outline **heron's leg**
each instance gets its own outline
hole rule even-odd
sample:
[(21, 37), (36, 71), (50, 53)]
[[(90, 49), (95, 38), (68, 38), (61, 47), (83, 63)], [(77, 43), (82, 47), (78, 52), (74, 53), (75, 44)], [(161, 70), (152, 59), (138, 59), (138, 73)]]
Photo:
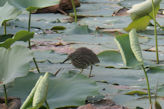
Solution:
[(91, 64), (90, 70), (89, 77), (92, 77), (91, 73), (93, 68), (93, 66)]
[(83, 71), (83, 69), (81, 69), (80, 73), (84, 72)]
[(64, 64), (65, 62), (69, 60), (69, 58), (67, 58), (62, 62), (59, 64)]

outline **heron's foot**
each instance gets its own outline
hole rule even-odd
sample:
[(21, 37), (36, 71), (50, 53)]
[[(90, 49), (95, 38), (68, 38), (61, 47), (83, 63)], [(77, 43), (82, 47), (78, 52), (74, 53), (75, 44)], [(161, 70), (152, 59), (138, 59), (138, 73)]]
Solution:
[(89, 77), (96, 77), (94, 76), (96, 75), (92, 74), (87, 77), (91, 78)]

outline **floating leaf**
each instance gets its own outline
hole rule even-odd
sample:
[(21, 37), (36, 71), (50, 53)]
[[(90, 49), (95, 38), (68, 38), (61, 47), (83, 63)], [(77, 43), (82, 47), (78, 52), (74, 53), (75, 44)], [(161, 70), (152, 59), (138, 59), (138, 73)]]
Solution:
[(0, 18), (0, 25), (2, 25), (2, 23), (12, 19), (14, 19), (19, 15), (21, 14), (21, 11), (16, 8), (8, 3), (7, 1), (3, 7), (0, 7), (0, 13), (1, 11)]
[(120, 52), (112, 50), (109, 50), (101, 52), (97, 55), (100, 61), (100, 63), (98, 64), (105, 66), (112, 66), (116, 67), (122, 65), (123, 67), (123, 64)]
[(50, 29), (54, 31), (61, 30), (63, 30), (67, 29), (63, 26), (55, 26)]
[(32, 59), (32, 54), (29, 49), (23, 46), (15, 46), (9, 49), (1, 48), (0, 49), (0, 65), (1, 63), (0, 70), (0, 81), (4, 83), (0, 84), (1, 85), (6, 84), (13, 81), (15, 78), (25, 76), (27, 75), (29, 68), (29, 63)]
[(72, 28), (65, 32), (68, 34), (89, 34), (93, 32), (91, 29), (89, 29), (88, 25), (80, 25), (75, 23), (73, 28)]
[[(10, 48), (10, 47), (14, 42), (19, 41), (27, 41), (32, 38), (33, 38), (34, 34), (33, 32), (24, 31), (20, 31), (16, 33), (12, 38), (8, 38), (8, 39), (3, 42), (0, 43), (0, 47)], [(5, 38), (6, 39), (6, 37), (3, 37), (3, 40)], [(1, 38), (1, 40), (2, 40), (2, 39)]]
[(136, 91), (131, 91), (124, 94), (127, 95), (140, 95), (138, 96), (143, 95), (147, 95), (147, 92), (135, 90)]
[(128, 34), (124, 34), (122, 35), (116, 36), (115, 40), (117, 44), (119, 49), (120, 49), (120, 54), (121, 52), (122, 59), (125, 65), (131, 67), (138, 66), (139, 63), (138, 62), (134, 54), (133, 53), (133, 52), (130, 46), (130, 42)]
[(135, 29), (133, 29), (129, 32), (130, 46), (136, 58), (139, 62), (143, 63), (143, 59), (141, 49), (139, 43), (138, 37)]
[[(73, 106), (77, 106), (85, 104), (85, 99), (86, 101), (87, 96), (94, 96), (99, 95), (98, 88), (96, 84), (96, 82), (81, 74), (74, 72), (70, 71), (72, 72), (64, 73), (63, 74), (63, 75), (59, 77), (54, 77), (53, 75), (49, 75), (48, 86), (49, 87), (48, 90), (47, 100), (49, 104), (51, 109), (53, 109), (58, 107)], [(34, 86), (37, 80), (40, 76), (42, 74), (31, 73), (30, 72), (28, 76), (16, 79), (16, 81), (12, 84), (14, 84), (12, 88), (8, 88), (8, 91), (9, 95), (19, 96), (23, 102), (28, 95), (30, 91)], [(19, 91), (18, 89), (19, 87)], [(20, 88), (21, 87), (23, 88)]]
[(40, 108), (44, 103), (46, 99), (48, 90), (48, 73), (45, 73), (45, 74), (39, 83), (34, 94), (33, 101), (33, 102), (32, 106), (38, 108)]
[(150, 66), (148, 70), (146, 71), (149, 73), (164, 73), (164, 66)]

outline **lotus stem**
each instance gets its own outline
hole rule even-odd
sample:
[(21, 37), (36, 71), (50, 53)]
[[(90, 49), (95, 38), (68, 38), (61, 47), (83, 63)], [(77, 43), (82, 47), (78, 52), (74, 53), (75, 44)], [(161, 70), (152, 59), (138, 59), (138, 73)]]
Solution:
[[(29, 16), (28, 23), (28, 32), (32, 31), (31, 30), (31, 12), (29, 12)], [(29, 42), (29, 47), (31, 50), (31, 41), (29, 39), (28, 44)]]
[(4, 24), (4, 34), (7, 35), (7, 31), (6, 22), (5, 20), (3, 24)]
[[(29, 12), (28, 27), (28, 32), (32, 31), (31, 30), (31, 12)], [(36, 59), (33, 57), (33, 60), (35, 65), (38, 72), (39, 74), (40, 72), (40, 70), (37, 63)], [(31, 42), (29, 38), (28, 45), (29, 43), (29, 47), (31, 50)]]
[(71, 0), (74, 13), (74, 18), (75, 16), (74, 20), (75, 18), (75, 23), (77, 23), (77, 14), (75, 5), (74, 0)]
[(155, 39), (156, 53), (156, 63), (159, 64), (159, 59), (158, 48), (158, 44), (157, 31), (157, 25), (155, 11), (154, 0), (152, 0), (152, 6), (153, 14), (154, 28), (154, 33)]
[(150, 105), (152, 106), (151, 95), (150, 88), (149, 81), (146, 70), (145, 71), (144, 65), (141, 65), (142, 68), (144, 72), (147, 85), (148, 94), (149, 100)]
[(35, 65), (38, 72), (39, 73), (41, 73), (39, 67), (35, 58), (33, 56), (33, 60)]
[(47, 101), (48, 100), (46, 100), (45, 99), (46, 109), (50, 109), (49, 105)]
[(6, 87), (7, 86), (3, 85), (4, 89), (5, 99), (5, 104), (8, 105), (7, 94)]
[[(156, 25), (157, 23), (158, 27), (162, 29), (162, 27), (156, 20)], [(148, 15), (152, 20), (153, 18), (153, 17), (149, 15)]]

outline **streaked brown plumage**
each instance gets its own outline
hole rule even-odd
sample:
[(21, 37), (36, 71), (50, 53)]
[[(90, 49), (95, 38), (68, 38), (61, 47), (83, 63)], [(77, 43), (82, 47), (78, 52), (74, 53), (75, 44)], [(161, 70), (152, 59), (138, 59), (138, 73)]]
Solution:
[(68, 56), (66, 60), (63, 61), (63, 63), (67, 61), (67, 60), (71, 60), (71, 63), (77, 68), (78, 68), (82, 69), (81, 73), (83, 70), (83, 69), (88, 68), (86, 67), (91, 66), (89, 77), (91, 76), (92, 66), (93, 65), (100, 62), (96, 54), (91, 50), (85, 47), (81, 47), (81, 48), (76, 49), (76, 51), (75, 51)]

